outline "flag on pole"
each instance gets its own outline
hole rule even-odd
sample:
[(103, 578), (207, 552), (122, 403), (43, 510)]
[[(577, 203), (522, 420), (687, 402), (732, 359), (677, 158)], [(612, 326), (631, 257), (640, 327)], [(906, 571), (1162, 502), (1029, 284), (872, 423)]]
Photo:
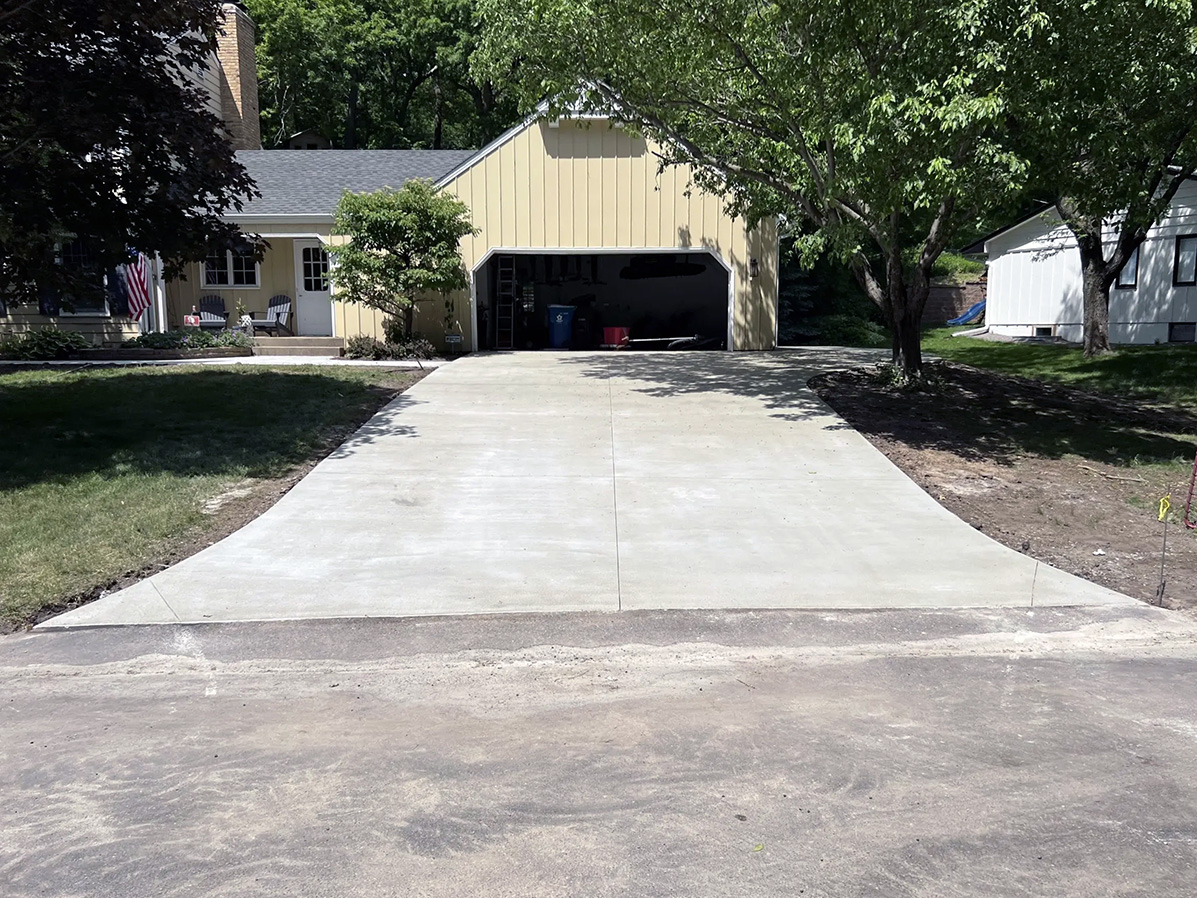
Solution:
[(129, 317), (135, 320), (139, 319), (151, 303), (148, 284), (148, 268), (145, 255), (137, 252), (135, 260), (125, 266), (125, 276), (128, 299)]

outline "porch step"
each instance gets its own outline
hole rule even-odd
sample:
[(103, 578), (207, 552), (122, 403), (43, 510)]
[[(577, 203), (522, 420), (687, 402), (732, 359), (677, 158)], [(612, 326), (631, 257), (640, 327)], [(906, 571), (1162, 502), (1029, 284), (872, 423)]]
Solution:
[(300, 337), (257, 337), (254, 351), (255, 355), (305, 356), (312, 357), (339, 357), (343, 353), (344, 339), (334, 337)]

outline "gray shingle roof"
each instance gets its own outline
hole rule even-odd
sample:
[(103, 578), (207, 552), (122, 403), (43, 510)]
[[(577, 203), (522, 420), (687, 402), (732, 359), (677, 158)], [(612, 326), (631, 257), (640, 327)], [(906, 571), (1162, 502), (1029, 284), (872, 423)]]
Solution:
[(406, 180), (417, 178), (438, 179), (477, 153), (471, 150), (254, 150), (237, 152), (236, 156), (246, 167), (263, 196), (245, 205), (241, 215), (331, 215), (343, 191), (365, 192), (387, 187), (399, 188)]

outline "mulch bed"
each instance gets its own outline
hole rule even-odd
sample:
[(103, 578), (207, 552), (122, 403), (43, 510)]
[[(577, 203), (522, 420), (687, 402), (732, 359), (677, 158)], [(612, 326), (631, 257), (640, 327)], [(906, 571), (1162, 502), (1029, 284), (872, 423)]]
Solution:
[(1159, 580), (1163, 525), (1157, 519), (1159, 498), (1171, 494), (1174, 522), (1169, 526), (1164, 606), (1179, 608), (1197, 608), (1197, 532), (1181, 526), (1197, 432), (1197, 414), (1186, 408), (1161, 408), (948, 363), (930, 365), (930, 388), (913, 390), (884, 385), (872, 369), (856, 369), (819, 376), (810, 382), (818, 395), (941, 504), (978, 529), (1015, 550), (1144, 601), (1154, 602)]

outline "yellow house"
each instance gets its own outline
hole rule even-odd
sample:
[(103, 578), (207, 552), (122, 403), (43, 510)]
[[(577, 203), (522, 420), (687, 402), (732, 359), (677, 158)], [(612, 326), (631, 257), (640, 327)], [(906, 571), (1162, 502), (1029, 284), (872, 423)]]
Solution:
[(480, 151), (251, 151), (238, 153), (263, 195), (229, 218), (270, 243), (262, 263), (230, 253), (218, 253), (166, 288), (168, 321), (173, 328), (206, 296), (218, 296), (233, 317), (239, 308), (259, 316), (275, 295), (293, 298), (291, 327), (298, 335), (348, 337), (363, 334), (382, 338), (381, 313), (336, 299), (335, 257), (330, 271), (333, 211), (342, 192), (397, 187), (410, 178), (428, 178), (466, 203), (479, 233), (462, 241), (461, 252), (471, 289), (449, 297), (432, 297), (418, 306), (416, 329), (438, 345), (470, 350), (597, 346), (624, 334), (646, 346), (666, 346), (674, 338), (699, 337), (704, 345), (740, 350), (767, 350), (776, 346), (778, 246), (775, 222), (767, 219), (754, 228), (728, 213), (721, 197), (693, 188), (686, 167), (660, 168), (653, 144), (603, 119), (538, 119), (521, 123)]

